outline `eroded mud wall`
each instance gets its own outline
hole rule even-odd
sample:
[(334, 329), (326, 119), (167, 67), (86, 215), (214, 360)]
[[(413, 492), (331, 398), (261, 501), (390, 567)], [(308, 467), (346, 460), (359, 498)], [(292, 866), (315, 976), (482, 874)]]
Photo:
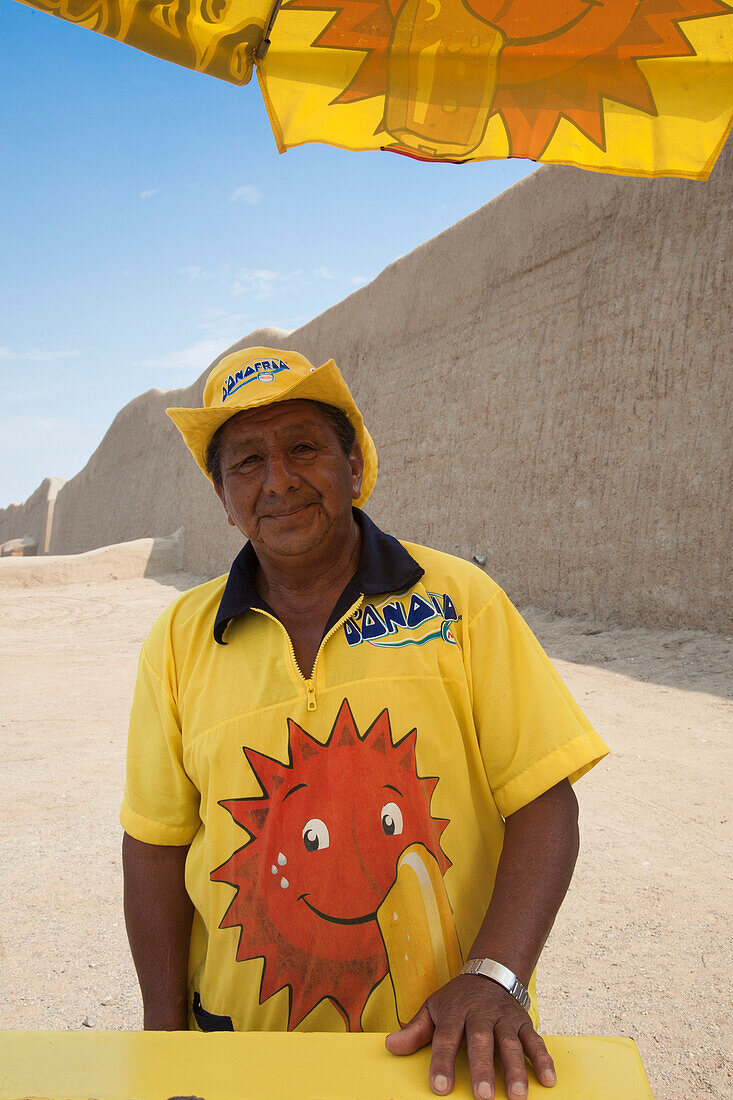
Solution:
[[(730, 500), (731, 351), (733, 347), (729, 263), (733, 248), (733, 145), (729, 144), (709, 182), (629, 180), (561, 168), (544, 168), (463, 221), (390, 266), (370, 284), (288, 337), (259, 331), (241, 342), (297, 347), (319, 362), (333, 354), (347, 375), (378, 445), (381, 474), (368, 511), (396, 534), (469, 557), (485, 554), (488, 569), (518, 603), (634, 624), (728, 630), (733, 620), (724, 571), (732, 535)], [(210, 487), (188, 456), (162, 410), (169, 404), (198, 404), (204, 379), (183, 391), (145, 394), (122, 410), (85, 469), (63, 487), (57, 499), (51, 553), (71, 553), (131, 538), (164, 535), (184, 526), (186, 569), (207, 576), (224, 570), (239, 546)]]
[(487, 568), (518, 603), (634, 624), (730, 630), (733, 625), (730, 578), (733, 315), (729, 307), (733, 248), (733, 146), (730, 142), (709, 182), (628, 180), (559, 168), (543, 169), (473, 215), (388, 268), (373, 283), (293, 334), (290, 341), (318, 360), (332, 353), (347, 370), (378, 446), (382, 473), (370, 506), (375, 518), (404, 536), (468, 557), (486, 554)]
[(44, 479), (39, 486), (25, 502), (10, 505), (0, 511), (0, 544), (13, 539), (29, 536), (37, 543), (39, 554), (48, 553), (52, 532), (56, 498), (59, 491), (64, 483), (63, 479), (52, 477)]
[[(226, 525), (226, 518), (213, 489), (188, 454), (177, 431), (165, 413), (167, 406), (200, 406), (207, 372), (191, 386), (180, 390), (148, 391), (125, 406), (117, 415), (101, 443), (82, 471), (64, 485), (57, 502), (50, 553), (70, 554), (133, 539), (166, 536), (183, 527), (186, 552), (183, 567), (199, 574), (213, 576), (225, 570), (241, 546), (241, 538)], [(280, 330), (262, 329), (250, 335), (253, 342), (272, 342), (285, 336)]]

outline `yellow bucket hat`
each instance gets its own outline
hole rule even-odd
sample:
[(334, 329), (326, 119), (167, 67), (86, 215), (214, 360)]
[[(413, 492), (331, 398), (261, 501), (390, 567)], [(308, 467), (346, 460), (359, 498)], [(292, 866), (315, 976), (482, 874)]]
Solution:
[(300, 353), (263, 347), (251, 347), (227, 355), (210, 372), (204, 390), (204, 408), (170, 408), (165, 411), (178, 429), (198, 465), (211, 481), (206, 464), (207, 451), (213, 435), (222, 424), (241, 411), (281, 402), (300, 399), (324, 402), (342, 410), (353, 425), (364, 459), (364, 470), (360, 497), (353, 503), (361, 508), (374, 488), (378, 467), (376, 449), (347, 385), (333, 359), (316, 368)]

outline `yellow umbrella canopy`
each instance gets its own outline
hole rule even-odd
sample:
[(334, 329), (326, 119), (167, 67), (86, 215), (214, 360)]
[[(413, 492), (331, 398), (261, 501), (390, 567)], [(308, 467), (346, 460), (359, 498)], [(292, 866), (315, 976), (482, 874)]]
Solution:
[(32, 0), (31, 5), (169, 60), (238, 84), (247, 83), (255, 64), (274, 134), (280, 151), (308, 142), (322, 142), (348, 149), (384, 149), (426, 160), (449, 161), (519, 157), (629, 175), (707, 178), (733, 123), (733, 3), (709, 0), (470, 0), (247, 0)]
[(261, 42), (273, 8), (273, 0), (128, 0), (34, 0), (27, 5), (136, 47), (142, 51), (191, 69), (197, 70), (236, 84), (246, 84), (251, 78), (254, 53)]

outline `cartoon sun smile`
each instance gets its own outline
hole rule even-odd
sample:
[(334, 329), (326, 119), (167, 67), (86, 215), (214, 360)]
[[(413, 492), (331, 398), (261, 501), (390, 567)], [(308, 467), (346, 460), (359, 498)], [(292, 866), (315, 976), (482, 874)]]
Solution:
[[(522, 45), (523, 46), (539, 44), (568, 33), (592, 11), (594, 7), (604, 7), (603, 0), (586, 0), (574, 16), (569, 17), (566, 22), (549, 30), (541, 30), (542, 12), (534, 12), (536, 29), (534, 33), (529, 35), (520, 35), (514, 38), (507, 38), (507, 44), (514, 46)], [(552, 5), (548, 5), (547, 11), (551, 18), (564, 13), (556, 13), (553, 9)], [(511, 5), (504, 5), (504, 11), (508, 9)], [(477, 5), (472, 5), (475, 11)]]
[(308, 907), (315, 914), (322, 919), (332, 923), (350, 925), (361, 924), (369, 922), (377, 919), (376, 911), (362, 916), (350, 917), (339, 917), (327, 914), (318, 909), (307, 900), (307, 896), (303, 893), (298, 900), (303, 900)]
[(290, 990), (289, 1030), (294, 1028), (325, 997), (331, 998), (350, 1030), (361, 1030), (361, 1014), (373, 989), (388, 973), (388, 961), (377, 913), (395, 881), (398, 863), (405, 850), (418, 845), (441, 875), (451, 864), (440, 848), (440, 837), (448, 822), (430, 815), (430, 801), (438, 779), (418, 776), (415, 761), (416, 729), (394, 744), (387, 710), (382, 711), (361, 739), (347, 700), (343, 700), (326, 744), (317, 741), (292, 720), (288, 721), (290, 758), (286, 764), (247, 748), (243, 751), (263, 791), (260, 797), (228, 800), (220, 802), (250, 839), (210, 875), (212, 881), (230, 884), (236, 890), (219, 927), (241, 927), (236, 960), (264, 957), (260, 1003), (286, 985)]
[(359, 51), (363, 58), (348, 86), (332, 102), (339, 105), (384, 95), (385, 109), (378, 131), (385, 134), (385, 149), (429, 159), (467, 159), (483, 141), (491, 117), (498, 117), (506, 133), (509, 156), (541, 159), (562, 119), (569, 121), (601, 149), (605, 149), (604, 98), (654, 116), (658, 110), (639, 60), (694, 56), (695, 51), (684, 34), (684, 21), (729, 14), (730, 8), (717, 0), (372, 0), (287, 0), (283, 10), (332, 11), (334, 15), (312, 44), (320, 48)]

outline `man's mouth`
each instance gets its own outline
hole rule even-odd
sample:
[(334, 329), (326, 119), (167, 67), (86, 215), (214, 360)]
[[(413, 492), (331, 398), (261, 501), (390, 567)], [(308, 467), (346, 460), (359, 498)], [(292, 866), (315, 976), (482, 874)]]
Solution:
[(376, 911), (362, 916), (346, 918), (327, 914), (319, 910), (308, 901), (305, 894), (300, 896), (297, 900), (303, 900), (310, 910), (322, 919), (332, 923), (344, 925), (359, 925), (375, 921), (377, 916)]
[(309, 502), (296, 508), (281, 512), (264, 514), (259, 518), (286, 519), (299, 514), (317, 502)]

